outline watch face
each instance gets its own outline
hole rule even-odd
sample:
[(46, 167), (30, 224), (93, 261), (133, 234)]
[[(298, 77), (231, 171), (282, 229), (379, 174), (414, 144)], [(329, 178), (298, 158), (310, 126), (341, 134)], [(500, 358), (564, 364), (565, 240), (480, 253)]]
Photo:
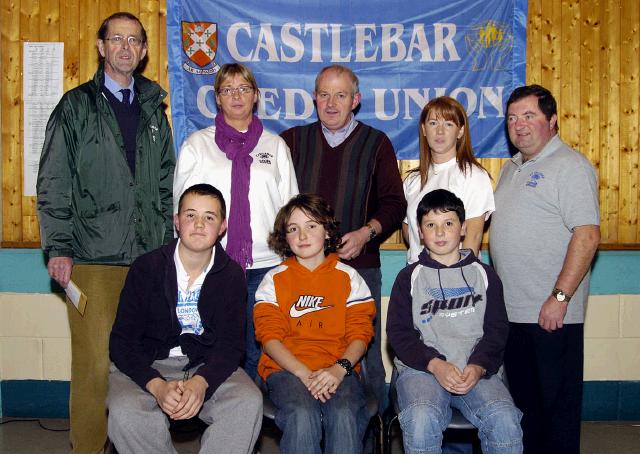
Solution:
[(564, 302), (566, 300), (566, 296), (565, 293), (559, 290), (555, 290), (554, 293), (555, 298), (560, 302)]

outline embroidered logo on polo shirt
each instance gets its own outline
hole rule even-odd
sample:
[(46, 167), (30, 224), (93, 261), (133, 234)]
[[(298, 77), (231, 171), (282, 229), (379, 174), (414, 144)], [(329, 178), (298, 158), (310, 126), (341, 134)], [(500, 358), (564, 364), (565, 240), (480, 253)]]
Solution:
[(529, 180), (526, 184), (526, 186), (533, 187), (537, 187), (539, 180), (544, 179), (544, 175), (543, 173), (538, 171), (533, 171), (529, 176)]
[(274, 156), (270, 153), (266, 152), (261, 152), (256, 155), (256, 159), (257, 158), (259, 163), (271, 165), (271, 160)]
[(331, 306), (321, 306), (324, 299), (324, 296), (300, 295), (296, 303), (291, 306), (290, 311), (290, 316), (293, 318), (298, 318), (310, 313), (319, 311), (333, 307)]

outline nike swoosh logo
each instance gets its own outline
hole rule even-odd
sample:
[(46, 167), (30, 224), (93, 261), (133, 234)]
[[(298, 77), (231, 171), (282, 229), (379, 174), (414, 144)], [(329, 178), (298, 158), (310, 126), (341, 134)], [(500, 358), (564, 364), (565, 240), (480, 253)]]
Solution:
[(292, 305), (290, 309), (290, 316), (293, 318), (298, 318), (310, 313), (319, 311), (333, 307), (331, 306), (311, 307), (305, 308), (301, 310), (298, 310), (295, 305)]

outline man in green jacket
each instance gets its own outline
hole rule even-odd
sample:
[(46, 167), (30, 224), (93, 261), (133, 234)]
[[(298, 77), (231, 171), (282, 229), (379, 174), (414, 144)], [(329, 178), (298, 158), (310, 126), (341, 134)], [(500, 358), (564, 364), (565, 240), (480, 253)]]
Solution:
[(102, 58), (94, 79), (66, 93), (52, 114), (47, 126), (37, 182), (37, 199), (42, 245), (48, 259), (48, 273), (65, 289), (71, 278), (87, 296), (86, 311), (81, 315), (73, 305), (68, 305), (72, 344), (71, 397), (70, 401), (71, 441), (74, 453), (103, 452), (107, 436), (105, 403), (109, 365), (108, 340), (128, 266), (135, 258), (168, 242), (172, 237), (172, 183), (175, 158), (170, 128), (162, 105), (166, 94), (157, 84), (134, 72), (148, 51), (146, 33), (139, 19), (129, 13), (116, 13), (105, 20), (98, 32), (97, 47)]

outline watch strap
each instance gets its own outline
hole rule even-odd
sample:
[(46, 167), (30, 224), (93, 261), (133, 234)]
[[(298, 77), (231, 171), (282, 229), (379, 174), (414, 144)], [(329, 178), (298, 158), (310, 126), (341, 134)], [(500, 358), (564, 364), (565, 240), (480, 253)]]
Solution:
[(564, 302), (567, 303), (571, 300), (572, 296), (562, 290), (558, 288), (554, 288), (552, 291), (552, 295), (560, 302)]
[(370, 224), (372, 223), (366, 223), (365, 225), (369, 230), (369, 236), (368, 241), (370, 241), (374, 239), (377, 235), (378, 234), (374, 227)]
[(353, 371), (353, 366), (349, 360), (345, 358), (341, 358), (336, 361), (336, 364), (340, 365), (341, 367), (345, 369), (346, 373), (346, 377), (352, 375)]

